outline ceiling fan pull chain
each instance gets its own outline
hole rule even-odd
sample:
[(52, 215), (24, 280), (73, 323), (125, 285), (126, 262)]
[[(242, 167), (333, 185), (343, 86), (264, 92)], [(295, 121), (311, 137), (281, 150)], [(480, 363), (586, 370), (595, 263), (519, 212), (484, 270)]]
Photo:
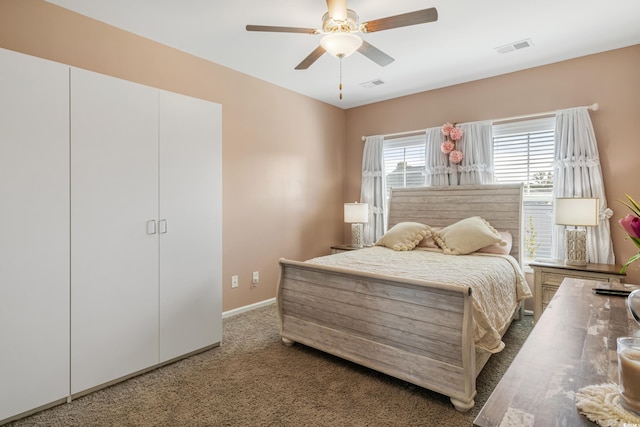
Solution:
[(340, 93), (339, 94), (339, 99), (342, 100), (342, 61), (343, 57), (341, 54), (339, 57), (340, 66), (339, 71), (340, 76), (339, 89)]

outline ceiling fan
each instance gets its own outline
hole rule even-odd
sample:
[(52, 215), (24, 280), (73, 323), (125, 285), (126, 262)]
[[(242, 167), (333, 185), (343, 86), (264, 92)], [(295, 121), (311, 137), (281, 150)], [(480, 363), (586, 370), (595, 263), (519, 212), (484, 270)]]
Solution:
[(393, 58), (362, 39), (357, 33), (368, 33), (425, 23), (434, 22), (439, 18), (436, 8), (430, 8), (388, 17), (370, 21), (360, 24), (358, 14), (346, 6), (346, 0), (326, 0), (328, 11), (322, 16), (322, 29), (275, 26), (251, 25), (246, 26), (246, 31), (273, 32), (302, 33), (315, 35), (320, 34), (324, 35), (320, 41), (320, 45), (296, 66), (295, 70), (303, 70), (308, 68), (326, 52), (341, 59), (347, 57), (357, 51), (381, 66), (385, 66), (393, 62)]

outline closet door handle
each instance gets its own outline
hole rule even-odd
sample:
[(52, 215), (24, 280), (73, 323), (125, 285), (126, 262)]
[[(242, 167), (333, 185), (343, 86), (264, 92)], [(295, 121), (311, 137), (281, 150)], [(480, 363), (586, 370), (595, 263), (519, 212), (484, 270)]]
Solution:
[(159, 233), (162, 234), (166, 234), (168, 231), (167, 219), (162, 219), (160, 220), (159, 221)]
[(147, 221), (147, 234), (153, 235), (157, 233), (156, 220), (151, 220)]

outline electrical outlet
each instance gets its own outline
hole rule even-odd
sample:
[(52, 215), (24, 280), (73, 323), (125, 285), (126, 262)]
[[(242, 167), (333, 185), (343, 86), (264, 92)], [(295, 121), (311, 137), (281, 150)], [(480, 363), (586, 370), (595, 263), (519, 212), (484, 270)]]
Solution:
[(237, 275), (233, 275), (231, 279), (231, 284), (232, 288), (237, 288), (238, 286), (238, 277)]
[(252, 279), (252, 283), (254, 284), (258, 284), (259, 282), (259, 271), (254, 271), (253, 274)]

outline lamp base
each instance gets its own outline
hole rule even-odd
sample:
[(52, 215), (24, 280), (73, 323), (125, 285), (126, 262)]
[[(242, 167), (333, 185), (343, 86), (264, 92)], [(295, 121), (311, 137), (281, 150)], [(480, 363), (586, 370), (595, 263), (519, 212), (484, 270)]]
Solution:
[(362, 248), (363, 246), (363, 224), (361, 223), (353, 223), (352, 226), (352, 239), (351, 246), (355, 248)]
[(565, 229), (565, 264), (573, 266), (586, 266), (586, 229)]

